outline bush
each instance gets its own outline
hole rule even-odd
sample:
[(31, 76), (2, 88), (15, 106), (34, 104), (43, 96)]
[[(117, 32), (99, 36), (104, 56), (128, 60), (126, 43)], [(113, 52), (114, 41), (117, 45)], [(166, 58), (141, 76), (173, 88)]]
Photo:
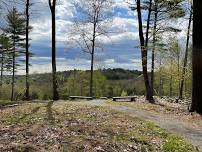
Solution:
[(42, 100), (49, 100), (51, 98), (46, 94), (44, 94), (42, 98)]
[(60, 97), (60, 99), (64, 100), (68, 100), (69, 99), (69, 95), (67, 95), (61, 94)]
[(122, 98), (124, 96), (128, 96), (128, 95), (127, 91), (123, 90), (121, 94)]
[(32, 99), (39, 99), (39, 96), (37, 92), (33, 91), (30, 97)]

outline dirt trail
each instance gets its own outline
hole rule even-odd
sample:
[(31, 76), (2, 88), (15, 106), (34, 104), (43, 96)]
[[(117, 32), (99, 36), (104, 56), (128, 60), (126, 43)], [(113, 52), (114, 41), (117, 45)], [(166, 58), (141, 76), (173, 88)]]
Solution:
[[(131, 108), (124, 106), (112, 106), (110, 105), (109, 107), (114, 110), (116, 110), (120, 112), (123, 112), (133, 117), (139, 117), (145, 120), (153, 122), (157, 124), (162, 128), (166, 129), (171, 132), (181, 136), (183, 137), (192, 143), (192, 144), (196, 146), (202, 151), (202, 129), (196, 128), (186, 123), (176, 119), (176, 118), (169, 117), (161, 114), (162, 115), (156, 115), (158, 114), (154, 113), (136, 108)], [(90, 105), (103, 106), (105, 102), (104, 100), (93, 100), (90, 102), (88, 102)]]

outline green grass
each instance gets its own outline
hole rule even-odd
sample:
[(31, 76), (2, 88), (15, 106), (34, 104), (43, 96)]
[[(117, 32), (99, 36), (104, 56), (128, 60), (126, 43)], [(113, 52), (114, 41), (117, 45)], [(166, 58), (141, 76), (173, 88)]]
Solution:
[(28, 151), (71, 151), (103, 151), (101, 150), (110, 151), (142, 151), (161, 152), (163, 151), (172, 152), (172, 150), (181, 151), (185, 148), (194, 152), (196, 151), (194, 147), (183, 139), (169, 133), (165, 130), (152, 123), (136, 118), (131, 117), (119, 112), (113, 111), (105, 107), (92, 106), (88, 106), (83, 103), (75, 102), (56, 102), (54, 103), (50, 102), (48, 103), (30, 103), (22, 104), (16, 107), (4, 109), (0, 110), (0, 130), (1, 134), (0, 139), (0, 149), (7, 151), (15, 150), (18, 151), (24, 151), (28, 148)]
[(193, 152), (193, 150), (191, 144), (188, 144), (185, 140), (174, 135), (170, 135), (167, 139), (167, 140), (163, 146), (162, 149), (165, 152), (186, 152), (184, 151), (189, 152)]

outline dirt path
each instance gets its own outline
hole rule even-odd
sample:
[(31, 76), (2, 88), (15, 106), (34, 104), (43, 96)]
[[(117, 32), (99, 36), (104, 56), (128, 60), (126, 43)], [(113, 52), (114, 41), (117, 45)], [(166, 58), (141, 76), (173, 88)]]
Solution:
[[(198, 128), (193, 127), (186, 123), (178, 120), (175, 118), (170, 117), (160, 114), (162, 115), (156, 115), (158, 114), (147, 111), (139, 109), (131, 108), (124, 106), (112, 106), (110, 105), (109, 107), (120, 112), (123, 112), (133, 117), (139, 117), (145, 120), (153, 122), (157, 124), (162, 128), (166, 129), (171, 132), (181, 136), (185, 138), (200, 149), (201, 152), (202, 150), (202, 130)], [(90, 102), (88, 102), (90, 105), (103, 106), (105, 102), (104, 100), (93, 100)]]

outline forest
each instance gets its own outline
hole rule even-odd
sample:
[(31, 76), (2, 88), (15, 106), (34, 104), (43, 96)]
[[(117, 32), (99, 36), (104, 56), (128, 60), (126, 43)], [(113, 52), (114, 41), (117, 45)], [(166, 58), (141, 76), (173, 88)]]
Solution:
[(0, 128), (0, 151), (54, 151), (95, 151), (99, 152), (104, 151), (144, 152), (148, 151), (171, 152), (196, 152), (202, 150), (202, 66), (202, 32), (201, 28), (202, 2), (194, 0), (58, 0), (0, 0)]

